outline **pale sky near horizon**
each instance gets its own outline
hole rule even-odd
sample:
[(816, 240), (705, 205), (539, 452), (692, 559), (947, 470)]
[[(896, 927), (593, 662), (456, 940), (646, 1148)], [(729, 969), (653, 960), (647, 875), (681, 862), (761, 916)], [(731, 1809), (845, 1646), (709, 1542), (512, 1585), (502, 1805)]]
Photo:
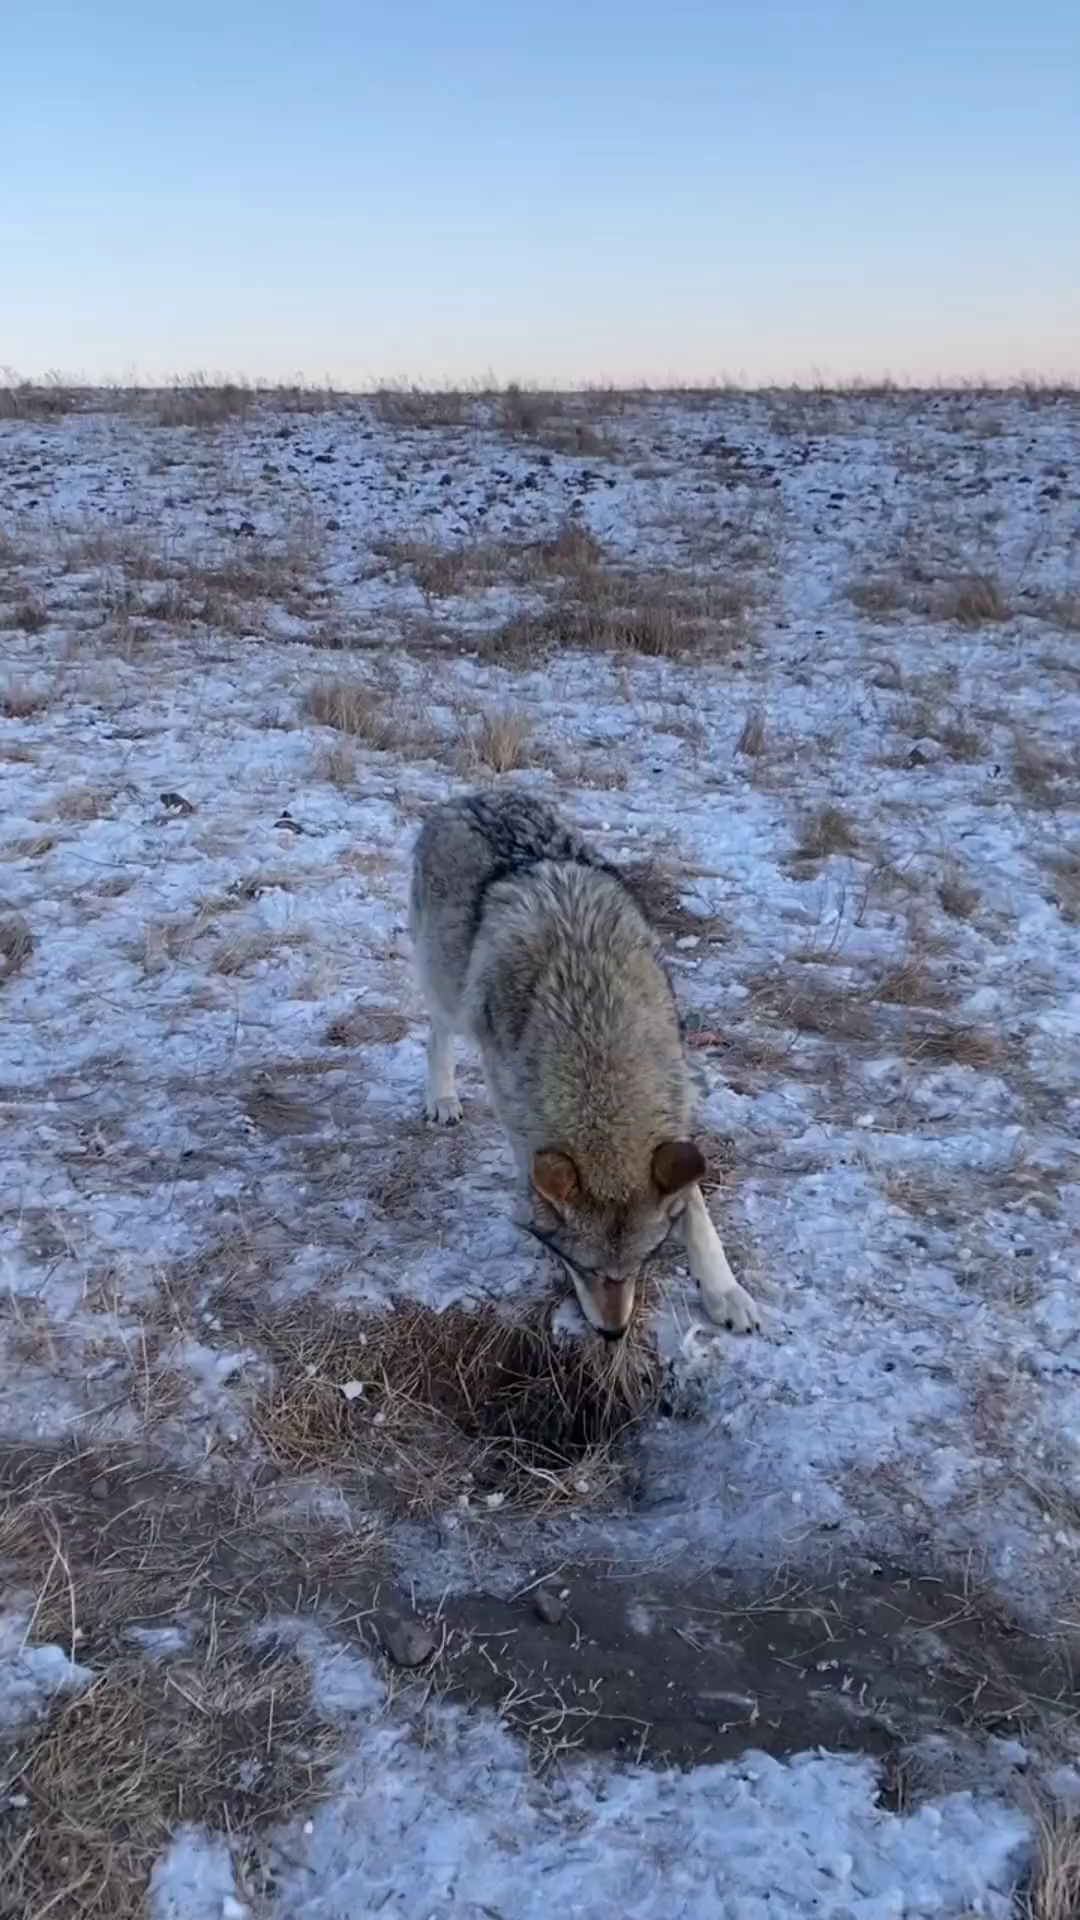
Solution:
[(516, 0), (403, 0), (385, 8), (363, 0), (188, 0), (155, 8), (125, 0), (44, 0), (4, 10), (0, 131), (0, 363), (20, 372), (148, 381), (193, 370), (360, 385), (374, 379), (586, 381), (1080, 375), (1080, 5), (1074, 0), (672, 0)]

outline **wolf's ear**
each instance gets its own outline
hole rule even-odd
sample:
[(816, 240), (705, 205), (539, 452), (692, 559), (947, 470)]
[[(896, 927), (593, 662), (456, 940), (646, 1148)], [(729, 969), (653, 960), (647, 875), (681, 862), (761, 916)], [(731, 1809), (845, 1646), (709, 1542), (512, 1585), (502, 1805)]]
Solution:
[(568, 1155), (553, 1149), (536, 1152), (533, 1158), (531, 1176), (533, 1186), (540, 1195), (557, 1209), (568, 1205), (578, 1193), (580, 1184), (576, 1166)]
[(666, 1199), (697, 1183), (706, 1172), (706, 1164), (703, 1156), (696, 1144), (687, 1140), (670, 1140), (659, 1145), (653, 1154), (651, 1166), (653, 1182), (660, 1196)]

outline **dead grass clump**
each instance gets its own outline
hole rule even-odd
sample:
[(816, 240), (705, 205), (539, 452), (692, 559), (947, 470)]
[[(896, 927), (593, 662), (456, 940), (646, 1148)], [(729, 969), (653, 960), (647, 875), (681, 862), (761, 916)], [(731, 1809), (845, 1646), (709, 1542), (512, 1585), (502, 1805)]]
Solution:
[(247, 929), (241, 928), (231, 932), (220, 940), (209, 963), (213, 971), (227, 977), (236, 975), (263, 960), (270, 959), (284, 949), (294, 949), (308, 944), (311, 938), (309, 931), (302, 928), (255, 927)]
[(683, 896), (689, 885), (669, 868), (654, 858), (620, 865), (618, 872), (651, 925), (670, 940), (695, 935), (708, 941), (721, 942), (729, 938), (729, 928), (721, 915), (694, 913), (683, 904)]
[(391, 566), (408, 570), (426, 598), (439, 599), (461, 594), (472, 588), (490, 584), (509, 564), (509, 550), (497, 542), (473, 542), (454, 547), (441, 547), (423, 540), (409, 539), (386, 539), (375, 543), (375, 551), (381, 559)]
[(1080, 592), (1068, 592), (1059, 594), (1043, 596), (1038, 602), (1036, 610), (1040, 618), (1065, 632), (1080, 632)]
[(156, 424), (165, 427), (212, 428), (249, 417), (255, 403), (256, 395), (253, 387), (239, 382), (212, 382), (204, 375), (198, 374), (185, 381), (176, 381), (157, 401), (153, 415)]
[(13, 719), (29, 719), (45, 710), (49, 703), (47, 693), (40, 685), (8, 677), (0, 685), (0, 715)]
[(0, 383), (0, 419), (46, 421), (61, 418), (75, 409), (78, 403), (77, 393), (57, 374), (51, 375), (42, 383), (19, 379), (6, 369)]
[(759, 757), (766, 751), (766, 717), (763, 707), (751, 707), (747, 713), (736, 744), (736, 752), (751, 757)]
[(821, 860), (837, 854), (856, 854), (859, 850), (858, 834), (848, 815), (838, 806), (827, 802), (804, 817), (801, 823), (799, 841), (793, 856), (795, 862), (806, 863)]
[(1064, 848), (1047, 855), (1044, 863), (1053, 876), (1051, 899), (1064, 919), (1074, 924), (1080, 921), (1080, 845)]
[(847, 590), (849, 599), (856, 608), (875, 619), (885, 619), (901, 610), (908, 604), (909, 596), (902, 582), (896, 578), (884, 576), (875, 576), (850, 583)]
[(1052, 809), (1073, 798), (1075, 791), (1075, 779), (1080, 762), (1051, 748), (1045, 747), (1026, 733), (1018, 731), (1013, 739), (1013, 775), (1017, 786), (1031, 804), (1043, 808)]
[(965, 880), (960, 869), (950, 864), (946, 868), (937, 890), (939, 901), (944, 912), (955, 919), (969, 919), (979, 905), (980, 897), (978, 889)]
[(495, 416), (497, 426), (509, 434), (520, 437), (534, 437), (562, 411), (562, 403), (558, 396), (510, 383), (502, 393), (497, 396)]
[(402, 715), (396, 698), (383, 689), (365, 680), (336, 677), (316, 683), (308, 692), (302, 708), (306, 716), (319, 724), (334, 728), (376, 751), (385, 751), (402, 743)]
[(575, 576), (602, 565), (606, 557), (602, 544), (587, 527), (574, 520), (566, 520), (553, 537), (539, 543), (529, 551), (534, 571), (553, 576)]
[(357, 763), (355, 751), (348, 739), (342, 739), (318, 750), (312, 761), (312, 774), (314, 779), (343, 787), (351, 786), (356, 781)]
[(0, 912), (0, 986), (11, 979), (25, 967), (34, 949), (34, 938), (32, 930), (24, 915), (18, 912)]
[(937, 619), (952, 622), (970, 629), (1011, 619), (1013, 609), (1000, 583), (990, 575), (974, 574), (959, 578), (940, 589), (933, 599), (932, 612)]
[(1002, 1037), (985, 1029), (944, 1022), (928, 1026), (912, 1035), (907, 1056), (917, 1063), (934, 1066), (960, 1066), (982, 1071), (992, 1071), (1004, 1065), (1008, 1057), (1008, 1049)]
[(542, 764), (546, 757), (536, 742), (532, 722), (525, 713), (509, 708), (486, 711), (465, 725), (459, 749), (459, 760), (463, 774), (468, 775), (483, 771), (504, 774)]
[(106, 817), (110, 813), (116, 796), (113, 789), (84, 782), (68, 786), (46, 812), (48, 817), (71, 822), (83, 822)]
[(949, 997), (947, 988), (917, 957), (910, 957), (885, 969), (874, 983), (870, 991), (872, 997), (889, 1004), (935, 1008), (945, 1004)]
[(196, 1822), (235, 1839), (288, 1817), (317, 1790), (339, 1750), (339, 1735), (311, 1707), (309, 1677), (297, 1653), (270, 1643), (257, 1652), (239, 1645), (218, 1645), (204, 1661), (153, 1662), (139, 1657), (115, 1660), (83, 1692), (54, 1699), (41, 1720), (1, 1764), (4, 1809), (5, 1895), (10, 1913), (65, 1916), (65, 1920), (127, 1920), (141, 1910), (155, 1862), (180, 1826)]
[(1043, 1814), (1039, 1822), (1036, 1856), (1030, 1882), (1022, 1897), (1021, 1920), (1080, 1920), (1080, 1819), (1064, 1810), (1053, 1810)]
[(466, 393), (456, 390), (436, 390), (406, 383), (391, 383), (375, 390), (371, 396), (371, 404), (376, 417), (384, 425), (417, 429), (453, 428), (468, 425), (472, 412), (470, 398)]
[(386, 1314), (309, 1315), (268, 1329), (268, 1342), (278, 1361), (278, 1378), (256, 1414), (263, 1439), (279, 1463), (293, 1471), (353, 1475), (411, 1513), (429, 1513), (459, 1504), (498, 1506), (505, 1500), (533, 1508), (580, 1501), (613, 1491), (623, 1474), (620, 1446), (664, 1397), (668, 1371), (639, 1319), (616, 1349), (587, 1335), (560, 1337), (551, 1328), (551, 1307), (511, 1319), (494, 1307), (433, 1309), (417, 1303), (402, 1303)]
[(0, 620), (0, 629), (8, 631), (22, 632), (33, 635), (40, 632), (48, 625), (48, 612), (43, 602), (37, 596), (26, 596), (18, 601)]
[(373, 1007), (359, 1004), (350, 1011), (331, 1020), (324, 1033), (324, 1044), (345, 1048), (351, 1048), (366, 1045), (392, 1045), (404, 1038), (408, 1031), (408, 1022), (403, 1015), (392, 1009)]

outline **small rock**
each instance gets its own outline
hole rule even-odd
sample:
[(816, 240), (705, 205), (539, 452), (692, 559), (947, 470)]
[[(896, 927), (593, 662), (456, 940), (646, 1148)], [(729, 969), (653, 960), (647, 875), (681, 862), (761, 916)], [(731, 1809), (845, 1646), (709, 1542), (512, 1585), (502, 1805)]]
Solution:
[(418, 1668), (436, 1651), (436, 1636), (425, 1623), (415, 1618), (393, 1618), (384, 1622), (380, 1629), (380, 1636), (384, 1650), (395, 1665), (408, 1669)]
[(192, 815), (196, 810), (194, 805), (177, 791), (167, 790), (160, 794), (161, 803), (168, 811), (182, 815)]
[(540, 1587), (535, 1593), (533, 1601), (533, 1609), (536, 1616), (547, 1625), (558, 1626), (566, 1616), (566, 1605), (562, 1598), (550, 1588)]
[(90, 1496), (97, 1501), (105, 1501), (109, 1496), (110, 1489), (108, 1478), (103, 1475), (99, 1475), (90, 1483), (89, 1490)]

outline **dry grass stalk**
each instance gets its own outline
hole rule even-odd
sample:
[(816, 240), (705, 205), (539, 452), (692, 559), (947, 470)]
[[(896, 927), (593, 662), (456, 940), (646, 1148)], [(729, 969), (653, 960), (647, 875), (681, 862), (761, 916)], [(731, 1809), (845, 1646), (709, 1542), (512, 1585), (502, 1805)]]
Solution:
[(27, 965), (35, 945), (33, 933), (28, 920), (19, 911), (0, 913), (0, 986), (16, 975)]
[(766, 717), (763, 707), (751, 707), (747, 713), (736, 744), (736, 752), (752, 757), (759, 757), (766, 751)]
[(1080, 922), (1080, 844), (1055, 851), (1047, 856), (1044, 863), (1053, 876), (1052, 898), (1063, 918), (1072, 923)]
[(1064, 1810), (1055, 1809), (1044, 1812), (1039, 1822), (1036, 1858), (1030, 1883), (1022, 1897), (1021, 1920), (1080, 1920), (1080, 1818)]
[(662, 1400), (668, 1373), (639, 1318), (616, 1350), (590, 1337), (559, 1337), (551, 1328), (551, 1307), (512, 1320), (494, 1308), (436, 1310), (408, 1302), (384, 1314), (304, 1315), (263, 1330), (278, 1363), (278, 1379), (255, 1414), (261, 1435), (276, 1459), (291, 1470), (356, 1477), (413, 1513), (431, 1513), (462, 1502), (535, 1508), (593, 1499), (611, 1491), (621, 1477), (619, 1445)]
[(76, 408), (78, 401), (77, 393), (57, 374), (51, 375), (42, 383), (19, 379), (8, 371), (0, 384), (0, 419), (46, 421), (61, 418)]

